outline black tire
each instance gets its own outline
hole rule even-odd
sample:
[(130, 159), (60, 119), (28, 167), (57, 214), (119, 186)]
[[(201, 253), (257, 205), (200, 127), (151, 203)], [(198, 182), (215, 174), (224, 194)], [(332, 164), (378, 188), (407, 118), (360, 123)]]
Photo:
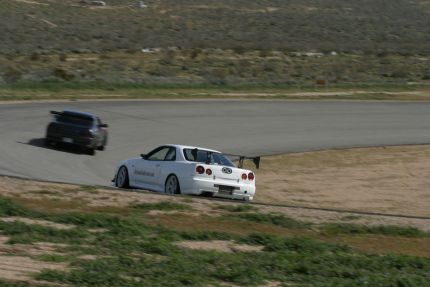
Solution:
[(45, 138), (44, 142), (45, 146), (52, 146), (53, 144), (53, 142), (47, 138)]
[(106, 137), (103, 141), (103, 144), (97, 148), (97, 149), (101, 151), (105, 150), (105, 147), (107, 143), (107, 139)]
[(180, 187), (178, 178), (173, 174), (172, 174), (168, 176), (165, 183), (165, 190), (164, 190), (166, 194), (180, 194)]
[(121, 188), (129, 188), (129, 180), (128, 171), (126, 166), (121, 166), (118, 170), (118, 171), (115, 177), (115, 186)]
[(93, 148), (88, 148), (87, 150), (87, 154), (89, 155), (93, 155), (91, 156), (95, 155), (95, 149)]

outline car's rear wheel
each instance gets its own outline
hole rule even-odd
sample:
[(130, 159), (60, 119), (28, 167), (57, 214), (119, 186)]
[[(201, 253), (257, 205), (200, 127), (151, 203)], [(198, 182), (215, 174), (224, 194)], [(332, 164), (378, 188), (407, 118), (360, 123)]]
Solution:
[(97, 148), (97, 149), (101, 151), (105, 150), (106, 142), (107, 144), (107, 139), (104, 139), (103, 144)]
[(168, 194), (178, 194), (180, 193), (180, 189), (179, 182), (176, 176), (174, 175), (169, 175), (165, 183), (165, 193)]
[(116, 177), (115, 184), (117, 187), (124, 188), (128, 188), (129, 186), (129, 180), (128, 171), (126, 167), (125, 166), (121, 166), (118, 171)]
[(87, 151), (88, 155), (95, 155), (95, 149), (93, 148), (88, 148)]

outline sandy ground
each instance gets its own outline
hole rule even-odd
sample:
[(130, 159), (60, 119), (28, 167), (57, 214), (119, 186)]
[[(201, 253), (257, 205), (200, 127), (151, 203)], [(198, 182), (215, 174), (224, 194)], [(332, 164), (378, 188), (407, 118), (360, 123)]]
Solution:
[(264, 158), (261, 164), (262, 168), (257, 173), (257, 192), (256, 202), (292, 204), (297, 205), (374, 212), (430, 217), (430, 201), (429, 196), (430, 186), (430, 146), (411, 146), (349, 149), (290, 154), (274, 157)]
[(6, 256), (0, 255), (0, 277), (7, 280), (24, 281), (34, 283), (41, 283), (45, 284), (48, 282), (43, 282), (37, 281), (32, 279), (32, 273), (36, 273), (42, 271), (43, 269), (60, 270), (65, 270), (64, 264), (58, 263), (49, 263), (37, 261), (27, 257), (19, 256)]
[(15, 281), (24, 281), (29, 283), (59, 286), (59, 284), (54, 284), (47, 282), (38, 281), (33, 279), (34, 274), (38, 273), (45, 269), (65, 271), (68, 267), (67, 264), (63, 263), (42, 262), (31, 257), (46, 254), (61, 254), (55, 251), (58, 250), (56, 249), (65, 247), (65, 245), (44, 242), (40, 242), (33, 244), (12, 244), (14, 245), (7, 244), (9, 238), (0, 234), (0, 278)]

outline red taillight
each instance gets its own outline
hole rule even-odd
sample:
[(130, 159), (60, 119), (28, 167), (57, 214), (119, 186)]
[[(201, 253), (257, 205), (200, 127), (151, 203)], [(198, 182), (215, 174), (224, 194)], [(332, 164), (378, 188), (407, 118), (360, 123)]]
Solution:
[(247, 178), (247, 176), (244, 172), (241, 177), (243, 179), (241, 180), (246, 180)]
[(202, 174), (206, 171), (205, 170), (203, 166), (197, 166), (196, 168), (196, 172), (200, 174)]
[(253, 181), (255, 177), (253, 173), (251, 171), (248, 175), (248, 179), (252, 181), (252, 179)]
[(212, 170), (208, 168), (207, 170), (206, 168), (206, 173), (207, 175), (211, 175), (212, 174)]

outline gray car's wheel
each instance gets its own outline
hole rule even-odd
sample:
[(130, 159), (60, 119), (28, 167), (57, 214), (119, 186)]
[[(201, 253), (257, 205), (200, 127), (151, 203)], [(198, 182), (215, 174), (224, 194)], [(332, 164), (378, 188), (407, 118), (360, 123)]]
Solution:
[(102, 145), (97, 148), (97, 149), (101, 151), (105, 150), (105, 147), (107, 143), (107, 139), (105, 138)]
[(128, 171), (126, 167), (125, 166), (121, 166), (118, 171), (116, 177), (115, 184), (117, 187), (124, 188), (128, 188), (129, 186), (129, 180)]
[(168, 194), (178, 194), (180, 193), (180, 189), (179, 182), (176, 176), (174, 175), (169, 175), (165, 183), (165, 193)]

